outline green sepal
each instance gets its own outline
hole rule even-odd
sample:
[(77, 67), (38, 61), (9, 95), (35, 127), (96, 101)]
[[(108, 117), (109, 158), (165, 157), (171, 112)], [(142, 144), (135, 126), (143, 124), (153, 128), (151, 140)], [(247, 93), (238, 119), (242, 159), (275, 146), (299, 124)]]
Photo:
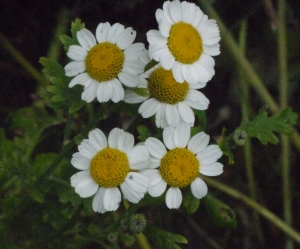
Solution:
[(298, 115), (293, 112), (291, 108), (286, 108), (279, 113), (273, 116), (269, 117), (267, 112), (261, 109), (259, 113), (255, 118), (249, 122), (241, 124), (238, 128), (245, 131), (249, 137), (254, 137), (260, 140), (261, 143), (265, 145), (268, 143), (276, 144), (280, 141), (274, 133), (275, 132), (281, 133), (289, 135), (293, 133), (293, 126), (296, 122)]
[(235, 212), (226, 204), (209, 194), (204, 197), (204, 201), (206, 206), (206, 209), (211, 220), (218, 226), (222, 228), (230, 229), (234, 229), (236, 227), (237, 223)]
[(204, 131), (206, 126), (207, 119), (206, 114), (206, 112), (202, 110), (193, 110), (196, 118), (198, 120), (195, 123), (194, 127), (191, 127), (191, 137), (200, 132)]
[(147, 88), (137, 88), (133, 89), (130, 89), (138, 95), (142, 97), (148, 97), (150, 96), (149, 89)]
[(77, 37), (77, 32), (81, 30), (85, 27), (85, 24), (80, 22), (82, 21), (78, 18), (73, 22), (72, 21), (71, 28), (71, 33), (72, 37), (70, 37), (66, 35), (60, 35), (60, 39), (64, 46), (65, 53), (66, 52), (67, 52), (70, 46), (73, 45), (79, 45), (79, 43)]
[(155, 246), (154, 248), (174, 249), (180, 249), (180, 246), (176, 243), (180, 243), (187, 244), (188, 243), (187, 239), (183, 236), (178, 234), (171, 233), (157, 228), (151, 226), (147, 226), (146, 230), (145, 228), (145, 233)]
[(160, 62), (158, 62), (153, 59), (145, 65), (144, 72), (145, 72), (149, 70), (158, 64)]

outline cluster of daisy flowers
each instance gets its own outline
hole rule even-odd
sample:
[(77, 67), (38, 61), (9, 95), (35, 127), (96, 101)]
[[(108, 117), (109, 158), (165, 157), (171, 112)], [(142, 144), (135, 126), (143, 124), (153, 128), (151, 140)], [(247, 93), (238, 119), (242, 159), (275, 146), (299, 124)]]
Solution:
[[(110, 100), (115, 103), (122, 101), (133, 104), (141, 103), (138, 111), (144, 119), (155, 115), (156, 126), (163, 129), (163, 142), (151, 136), (143, 143), (135, 144), (133, 135), (117, 128), (112, 129), (107, 138), (101, 130), (97, 129), (90, 131), (88, 139), (84, 139), (78, 147), (79, 152), (74, 154), (71, 161), (72, 165), (81, 171), (71, 176), (71, 185), (75, 188), (75, 192), (84, 198), (94, 195), (92, 205), (94, 212), (114, 211), (119, 207), (122, 197), (133, 203), (138, 203), (146, 193), (153, 197), (159, 197), (166, 191), (165, 204), (170, 208), (179, 208), (182, 202), (182, 194), (181, 189), (189, 186), (193, 195), (199, 199), (207, 195), (207, 185), (198, 175), (217, 176), (223, 172), (223, 165), (216, 161), (223, 155), (218, 145), (209, 145), (210, 137), (203, 131), (191, 137), (191, 128), (195, 122), (194, 110), (207, 110), (210, 101), (200, 91), (214, 75), (214, 56), (220, 53), (219, 43), (220, 39), (219, 30), (215, 20), (209, 19), (195, 4), (184, 1), (165, 1), (162, 9), (158, 9), (155, 14), (159, 29), (147, 31), (149, 50), (141, 43), (133, 43), (137, 33), (131, 28), (125, 28), (122, 24), (99, 23), (95, 35), (85, 28), (77, 32), (78, 45), (70, 45), (67, 55), (72, 61), (65, 66), (66, 76), (73, 77), (68, 86), (83, 85), (82, 99), (88, 103), (96, 99), (100, 102), (106, 102)], [(152, 61), (158, 62), (155, 66), (145, 72), (145, 67)], [(147, 97), (137, 94), (139, 89), (149, 93)]]

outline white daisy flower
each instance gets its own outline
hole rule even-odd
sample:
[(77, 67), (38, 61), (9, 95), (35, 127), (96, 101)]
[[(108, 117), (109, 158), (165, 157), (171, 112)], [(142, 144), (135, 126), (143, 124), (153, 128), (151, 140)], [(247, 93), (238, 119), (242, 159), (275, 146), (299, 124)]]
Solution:
[(117, 23), (111, 26), (108, 22), (99, 24), (96, 30), (96, 38), (90, 31), (85, 28), (77, 32), (77, 38), (80, 45), (71, 45), (67, 53), (68, 57), (73, 60), (65, 66), (65, 71), (67, 76), (74, 77), (69, 84), (70, 88), (78, 84), (85, 86), (81, 98), (87, 102), (92, 102), (96, 97), (99, 102), (106, 102), (111, 99), (114, 103), (124, 99), (124, 90), (122, 84), (129, 87), (136, 87), (139, 80), (138, 75), (144, 71), (138, 58), (145, 52), (144, 44), (140, 43), (132, 44), (136, 36), (136, 31), (129, 27), (125, 29), (123, 25)]
[(92, 207), (95, 212), (103, 213), (107, 211), (114, 211), (119, 207), (121, 200), (121, 193), (117, 186), (121, 188), (124, 198), (133, 203), (138, 203), (144, 196), (147, 191), (149, 181), (148, 178), (137, 171), (147, 168), (149, 164), (149, 154), (147, 148), (141, 144), (134, 146), (134, 136), (115, 127), (110, 133), (107, 140), (103, 132), (98, 129), (93, 130), (89, 132), (89, 139), (84, 139), (78, 147), (79, 152), (73, 154), (71, 161), (72, 166), (82, 171), (75, 174), (71, 177), (71, 185), (75, 188), (75, 192), (84, 198), (89, 197), (95, 194), (92, 204)]
[(150, 57), (161, 63), (162, 67), (167, 70), (172, 70), (175, 80), (181, 83), (185, 81), (191, 84), (195, 84), (199, 82), (209, 82), (215, 73), (214, 68), (215, 63), (212, 57), (220, 54), (220, 47), (219, 43), (220, 39), (219, 29), (215, 20), (209, 18), (195, 4), (184, 1), (175, 0), (171, 2), (169, 1), (164, 2), (163, 9), (156, 10), (156, 19), (159, 25), (159, 30), (150, 30), (147, 34), (147, 39), (152, 47), (152, 52)]
[(163, 132), (163, 137), (164, 145), (160, 140), (151, 137), (146, 140), (145, 144), (148, 149), (150, 154), (151, 164), (150, 168), (143, 171), (141, 173), (148, 177), (150, 182), (149, 185), (148, 192), (151, 196), (156, 197), (160, 196), (166, 190), (167, 185), (171, 187), (167, 190), (165, 202), (168, 208), (179, 208), (182, 201), (182, 195), (180, 189), (190, 185), (191, 191), (194, 196), (199, 199), (205, 196), (208, 190), (204, 181), (198, 177), (199, 173), (208, 176), (215, 176), (220, 175), (223, 171), (223, 165), (216, 161), (223, 155), (218, 145), (208, 145), (209, 141), (209, 136), (203, 132), (201, 132), (195, 135), (190, 139), (190, 128), (187, 124), (181, 123), (177, 127), (166, 127)]
[[(208, 108), (209, 102), (205, 95), (196, 89), (205, 87), (206, 83), (189, 84), (185, 81), (182, 83), (177, 82), (174, 78), (171, 70), (166, 70), (158, 65), (140, 76), (140, 81), (137, 87), (140, 88), (147, 88), (150, 94), (150, 97), (143, 97), (128, 89), (125, 92), (124, 102), (129, 103), (139, 103), (143, 102), (139, 108), (139, 112), (144, 118), (148, 118), (155, 114), (156, 120), (156, 127), (163, 128), (169, 126), (176, 126), (179, 122), (183, 122), (193, 126), (195, 121), (195, 116), (192, 108), (198, 110), (205, 110)], [(150, 60), (149, 56), (144, 55), (140, 60), (146, 65)]]

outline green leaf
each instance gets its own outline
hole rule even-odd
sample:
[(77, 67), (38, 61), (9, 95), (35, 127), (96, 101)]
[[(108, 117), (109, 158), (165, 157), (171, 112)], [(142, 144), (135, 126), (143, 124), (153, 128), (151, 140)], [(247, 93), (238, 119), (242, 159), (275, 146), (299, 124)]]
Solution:
[(200, 204), (200, 200), (195, 197), (194, 196), (191, 192), (189, 187), (189, 190), (184, 197), (183, 201), (183, 205), (186, 209), (188, 214), (192, 214), (196, 212), (198, 209)]
[(67, 52), (70, 46), (73, 45), (79, 45), (79, 43), (77, 37), (77, 32), (81, 30), (85, 27), (84, 23), (81, 23), (81, 20), (77, 18), (75, 21), (76, 22), (72, 22), (71, 27), (71, 33), (72, 37), (70, 37), (66, 35), (60, 35), (60, 39), (64, 46), (64, 50)]
[(44, 67), (43, 71), (50, 79), (52, 85), (47, 87), (47, 91), (45, 91), (42, 95), (45, 99), (49, 101), (50, 106), (55, 109), (69, 109), (69, 113), (71, 114), (77, 111), (82, 108), (85, 103), (81, 98), (82, 90), (82, 86), (78, 85), (72, 88), (68, 87), (71, 78), (66, 76), (64, 68), (59, 63), (52, 59), (42, 58), (41, 57), (40, 62)]
[(139, 135), (138, 138), (141, 142), (144, 142), (147, 138), (151, 136), (151, 133), (149, 129), (144, 125), (138, 125), (136, 129), (137, 129)]
[(149, 70), (158, 64), (160, 62), (158, 62), (153, 59), (149, 62), (149, 63), (145, 65), (144, 72), (148, 71)]
[(128, 233), (123, 233), (125, 234), (120, 234), (120, 238), (127, 247), (131, 247), (135, 242), (135, 240), (134, 236), (133, 236)]
[(237, 225), (236, 216), (233, 210), (227, 205), (211, 195), (207, 194), (204, 198), (206, 209), (211, 220), (218, 226), (224, 228), (230, 229), (234, 229)]
[(245, 131), (249, 137), (254, 137), (260, 140), (261, 143), (265, 145), (265, 144), (269, 143), (273, 144), (277, 144), (279, 141), (277, 137), (274, 133), (275, 132), (281, 133), (289, 135), (293, 133), (293, 126), (296, 122), (298, 115), (293, 112), (291, 108), (288, 108), (283, 110), (279, 113), (273, 116), (269, 117), (266, 111), (262, 110), (259, 113), (252, 121), (246, 123), (242, 123), (238, 128)]
[(234, 157), (229, 143), (231, 139), (231, 136), (226, 137), (225, 132), (226, 134), (226, 130), (227, 129), (223, 128), (221, 137), (219, 142), (218, 143), (219, 146), (222, 151), (223, 155), (226, 155), (228, 158), (228, 164), (234, 164)]
[(145, 231), (145, 233), (150, 240), (155, 244), (155, 248), (174, 249), (180, 249), (180, 246), (176, 244), (178, 243), (182, 243), (186, 244), (188, 243), (187, 239), (183, 236), (178, 234), (174, 234), (148, 225)]

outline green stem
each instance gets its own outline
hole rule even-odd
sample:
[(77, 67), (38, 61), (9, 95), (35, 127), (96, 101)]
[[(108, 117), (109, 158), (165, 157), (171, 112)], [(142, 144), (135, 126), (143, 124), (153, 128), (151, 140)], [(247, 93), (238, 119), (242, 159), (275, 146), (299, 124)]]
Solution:
[(19, 63), (41, 86), (45, 85), (45, 81), (46, 83), (47, 81), (39, 71), (35, 69), (36, 68), (29, 63), (29, 62), (9, 41), (1, 32), (0, 35), (0, 45)]
[(136, 234), (134, 235), (141, 249), (151, 249), (151, 247), (147, 238), (143, 233), (138, 233), (140, 234)]
[[(278, 48), (279, 84), (280, 102), (280, 106), (282, 110), (288, 106), (288, 78), (287, 61), (286, 26), (285, 19), (286, 9), (286, 5), (285, 0), (279, 0), (278, 3)], [(284, 216), (284, 220), (288, 225), (292, 225), (292, 203), (290, 177), (290, 163), (289, 159), (290, 155), (290, 147), (289, 138), (285, 135), (281, 135), (281, 145), (282, 155), (281, 159), (282, 177), (283, 199)], [(293, 249), (294, 247), (293, 241), (287, 237), (285, 248), (288, 249)]]
[(71, 127), (73, 114), (68, 113), (68, 115), (67, 119), (64, 133), (64, 137), (63, 141), (64, 145), (68, 143), (69, 142), (69, 138), (71, 133)]
[[(251, 140), (249, 139), (247, 140), (243, 148), (244, 152), (244, 157), (247, 175), (247, 181), (248, 181), (250, 197), (255, 200), (257, 200), (257, 193), (254, 175), (254, 172), (252, 160), (252, 155)], [(249, 121), (249, 112), (250, 107), (249, 94), (249, 87), (248, 83), (245, 79), (244, 71), (239, 67), (239, 71), (240, 93), (241, 99), (240, 99), (242, 114), (242, 119), (245, 123)], [(240, 26), (239, 43), (241, 54), (245, 55), (246, 48), (247, 20), (243, 20)], [(264, 243), (262, 231), (258, 214), (255, 210), (253, 214), (254, 218), (254, 221), (257, 232), (258, 237), (262, 243)]]
[[(199, 0), (200, 3), (211, 18), (214, 18), (217, 22), (220, 29), (222, 39), (225, 45), (228, 50), (232, 55), (237, 64), (242, 68), (245, 73), (245, 76), (249, 82), (263, 101), (267, 104), (273, 114), (277, 113), (279, 111), (279, 107), (276, 103), (267, 89), (264, 85), (261, 79), (257, 73), (249, 62), (241, 52), (238, 45), (230, 33), (230, 32), (226, 27), (217, 13), (211, 5), (208, 0)], [(297, 130), (294, 128), (294, 132), (291, 136), (293, 143), (300, 152), (300, 136)]]
[(287, 224), (273, 213), (246, 195), (239, 191), (225, 184), (211, 178), (207, 177), (201, 176), (202, 179), (206, 181), (209, 185), (227, 194), (232, 197), (244, 202), (247, 205), (256, 211), (262, 216), (268, 220), (289, 236), (289, 237), (293, 239), (299, 244), (300, 244), (300, 233), (299, 233)]

